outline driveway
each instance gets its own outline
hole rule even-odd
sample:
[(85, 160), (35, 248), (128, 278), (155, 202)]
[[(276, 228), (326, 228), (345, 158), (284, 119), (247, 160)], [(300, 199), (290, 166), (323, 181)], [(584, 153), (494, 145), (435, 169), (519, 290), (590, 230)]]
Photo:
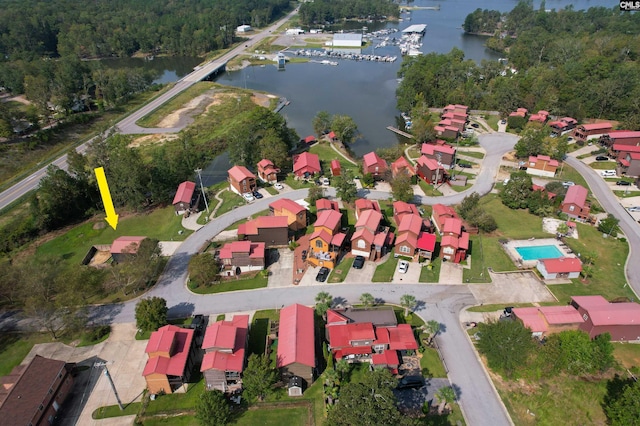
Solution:
[(525, 303), (548, 302), (557, 302), (557, 300), (543, 283), (530, 271), (524, 271), (520, 272), (496, 273), (490, 272), (492, 284), (480, 284), (470, 285), (469, 288), (477, 300), (481, 303), (491, 304), (498, 303)]
[(268, 279), (268, 287), (272, 288), (275, 287), (284, 287), (292, 285), (292, 278), (294, 263), (294, 252), (287, 248), (282, 248), (272, 251), (278, 257), (269, 261), (275, 261), (268, 268), (270, 273)]
[(377, 266), (378, 266), (376, 262), (371, 261), (367, 260), (361, 269), (356, 269), (351, 267), (343, 283), (370, 283)]
[(463, 266), (452, 262), (442, 262), (440, 272), (439, 283), (444, 284), (463, 284)]
[(418, 283), (420, 276), (422, 268), (421, 264), (414, 262), (409, 262), (409, 267), (406, 273), (399, 273), (397, 266), (392, 279), (392, 282), (396, 284), (413, 283)]

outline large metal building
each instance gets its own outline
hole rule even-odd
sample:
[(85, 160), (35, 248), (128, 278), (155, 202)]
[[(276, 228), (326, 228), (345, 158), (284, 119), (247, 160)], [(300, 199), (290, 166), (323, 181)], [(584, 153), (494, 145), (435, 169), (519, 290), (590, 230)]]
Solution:
[(333, 35), (333, 47), (355, 47), (360, 48), (362, 45), (362, 34), (354, 33), (338, 33)]

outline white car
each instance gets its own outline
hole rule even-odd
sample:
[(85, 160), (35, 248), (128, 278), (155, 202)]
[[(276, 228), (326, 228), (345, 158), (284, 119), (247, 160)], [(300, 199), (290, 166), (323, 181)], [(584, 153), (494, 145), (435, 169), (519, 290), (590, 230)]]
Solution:
[(574, 186), (575, 184), (574, 182), (570, 181), (564, 181), (566, 182), (562, 182), (563, 187), (567, 188), (571, 186)]
[(640, 207), (636, 206), (632, 206), (634, 207), (629, 207), (626, 209), (630, 212), (640, 212)]
[(284, 188), (284, 186), (283, 185), (279, 183), (275, 183), (274, 186), (277, 190), (283, 190)]
[(323, 186), (328, 186), (330, 185), (330, 181), (329, 179), (325, 177), (326, 178), (321, 178), (320, 181)]
[(605, 177), (613, 177), (617, 176), (617, 174), (615, 170), (603, 170), (601, 173), (602, 176)]
[(409, 265), (409, 262), (408, 262), (404, 260), (400, 260), (398, 263), (398, 272), (403, 274), (406, 273), (407, 273)]
[(250, 193), (243, 193), (243, 197), (246, 201), (251, 202), (255, 200), (255, 197)]

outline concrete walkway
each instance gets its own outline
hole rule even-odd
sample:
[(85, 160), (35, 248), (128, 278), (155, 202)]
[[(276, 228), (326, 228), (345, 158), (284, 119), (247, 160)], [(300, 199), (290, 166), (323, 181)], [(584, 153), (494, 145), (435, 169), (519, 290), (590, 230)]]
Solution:
[(205, 225), (201, 225), (197, 223), (198, 218), (200, 217), (203, 212), (198, 212), (182, 218), (182, 226), (186, 229), (196, 231), (203, 227)]

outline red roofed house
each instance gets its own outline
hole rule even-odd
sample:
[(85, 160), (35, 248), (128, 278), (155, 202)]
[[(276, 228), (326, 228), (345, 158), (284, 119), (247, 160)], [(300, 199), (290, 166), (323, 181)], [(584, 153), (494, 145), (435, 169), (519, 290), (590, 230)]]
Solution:
[[(297, 376), (303, 379), (305, 386), (309, 386), (313, 383), (316, 364), (315, 351), (316, 345), (314, 321), (314, 309), (298, 304), (294, 304), (280, 309), (276, 365), (284, 380), (288, 381), (292, 376)], [(301, 388), (299, 395), (294, 391), (298, 388), (290, 387), (288, 396), (301, 396)]]
[(535, 307), (513, 308), (512, 312), (515, 319), (521, 321), (523, 325), (531, 330), (533, 337), (541, 338), (545, 335), (556, 333), (567, 330), (576, 330), (584, 321), (579, 312), (572, 306), (565, 305), (563, 306), (551, 306)]
[(175, 209), (177, 215), (183, 214), (191, 208), (192, 206), (197, 205), (196, 198), (194, 196), (196, 185), (194, 182), (186, 181), (181, 183), (178, 187), (172, 203)]
[(191, 371), (194, 366), (194, 357), (193, 338), (195, 330), (182, 328), (174, 325), (166, 325), (151, 334), (145, 352), (149, 356), (142, 374), (145, 378), (149, 392), (154, 395), (163, 392), (169, 394), (187, 382)]
[(443, 112), (445, 113), (450, 112), (456, 112), (462, 114), (467, 114), (468, 108), (468, 106), (460, 104), (449, 104), (443, 108)]
[(207, 390), (217, 389), (223, 392), (233, 392), (242, 388), (242, 381), (241, 376), (245, 366), (245, 353), (247, 348), (248, 340), (249, 315), (235, 315), (231, 321), (218, 321), (207, 327), (201, 348), (205, 351), (200, 370), (204, 375)]
[(326, 209), (318, 213), (317, 219), (314, 225), (314, 231), (309, 238), (309, 248), (307, 262), (313, 266), (326, 267), (332, 269), (335, 267), (338, 254), (346, 238), (346, 234), (339, 231), (341, 226), (342, 214), (338, 211), (331, 209)]
[(432, 207), (432, 221), (436, 228), (439, 233), (443, 234), (444, 226), (445, 221), (450, 218), (459, 218), (457, 213), (452, 207), (441, 204), (434, 204)]
[(408, 203), (401, 201), (394, 201), (393, 204), (394, 220), (396, 225), (400, 224), (402, 217), (407, 214), (411, 214), (420, 215), (416, 205)]
[(313, 135), (309, 135), (302, 140), (305, 144), (310, 145), (316, 142), (317, 140), (315, 136)]
[(329, 341), (329, 348), (336, 360), (344, 359), (351, 363), (356, 362), (368, 362), (375, 366), (384, 366), (389, 368), (395, 375), (401, 362), (399, 357), (409, 351), (417, 350), (418, 346), (410, 325), (406, 324), (397, 324), (392, 309), (377, 310), (357, 309), (347, 310), (328, 310), (327, 315), (326, 333)]
[(319, 159), (318, 155), (307, 152), (294, 156), (293, 161), (293, 172), (296, 177), (301, 178), (308, 178), (321, 173), (321, 168)]
[(381, 226), (383, 216), (379, 211), (372, 209), (361, 211), (355, 226), (355, 231), (351, 237), (351, 253), (355, 256), (361, 255), (370, 260), (375, 260), (383, 256), (386, 252), (387, 247), (393, 242), (394, 234), (390, 232), (388, 227)]
[(238, 194), (251, 193), (257, 188), (255, 175), (249, 171), (246, 167), (242, 166), (235, 166), (228, 170), (228, 181), (230, 185), (230, 189), (234, 192)]
[(612, 124), (607, 122), (598, 123), (588, 124), (579, 125), (574, 131), (574, 136), (577, 141), (581, 142), (585, 142), (586, 140), (596, 138), (603, 134), (610, 133), (613, 128)]
[(414, 214), (405, 214), (402, 217), (400, 222), (397, 227), (396, 232), (397, 235), (394, 248), (395, 256), (405, 256), (417, 259), (416, 253), (418, 244), (418, 238), (422, 231), (423, 220), (420, 215)]
[(528, 160), (527, 169), (527, 174), (546, 177), (554, 177), (559, 164), (557, 160), (552, 159), (548, 156), (544, 155), (540, 155), (536, 156), (530, 156)]
[(316, 201), (316, 209), (317, 213), (319, 213), (324, 210), (334, 210), (338, 212), (339, 212), (339, 205), (337, 201), (332, 201), (325, 198), (321, 198)]
[(460, 130), (459, 127), (455, 126), (452, 120), (443, 120), (438, 123), (438, 125), (434, 126), (434, 130), (436, 133), (436, 135), (445, 138), (453, 139), (457, 138)]
[(327, 140), (328, 139), (331, 141), (335, 141), (337, 140), (337, 136), (335, 132), (334, 131), (330, 131), (327, 135), (326, 133)]
[(435, 161), (447, 169), (453, 168), (455, 164), (456, 149), (451, 146), (447, 144), (438, 145), (436, 144), (423, 143), (421, 149), (421, 154), (426, 157)]
[(640, 146), (632, 145), (613, 144), (610, 148), (610, 157), (614, 158), (614, 157), (618, 160), (626, 158), (627, 153), (640, 153)]
[(59, 410), (73, 387), (72, 364), (36, 355), (28, 364), (22, 364), (14, 367), (11, 373), (0, 379), (0, 418), (4, 419), (2, 424), (11, 425), (48, 425), (53, 424)]
[(374, 152), (369, 152), (363, 156), (363, 174), (370, 173), (376, 179), (382, 179), (384, 174), (388, 167), (386, 161), (380, 157)]
[(367, 210), (375, 210), (380, 212), (380, 208), (378, 202), (375, 200), (370, 200), (363, 198), (359, 198), (354, 202), (355, 208), (355, 216), (357, 220), (363, 212)]
[(614, 145), (614, 144), (626, 146), (640, 146), (640, 131), (617, 130), (611, 131), (607, 134), (600, 137), (599, 141), (602, 145), (610, 147)]
[(237, 241), (226, 243), (219, 251), (219, 257), (222, 262), (222, 274), (228, 276), (239, 275), (244, 272), (263, 270), (265, 267), (265, 243), (261, 242), (254, 243), (250, 241)]
[(619, 172), (628, 176), (633, 176), (635, 177), (640, 176), (640, 152), (627, 152), (624, 158), (618, 159), (618, 164)]
[(258, 175), (259, 179), (265, 182), (269, 183), (273, 183), (277, 182), (277, 175), (280, 171), (280, 169), (276, 168), (272, 161), (267, 159), (262, 159), (257, 165)]
[(436, 185), (444, 182), (446, 175), (444, 167), (440, 165), (434, 160), (422, 155), (417, 161), (417, 167), (416, 167), (418, 176), (427, 182), (427, 183)]
[(433, 258), (435, 252), (436, 240), (436, 235), (431, 233), (425, 232), (421, 232), (417, 240), (417, 251), (418, 261), (423, 258), (429, 263), (430, 263)]
[(306, 208), (290, 199), (282, 198), (269, 204), (270, 214), (276, 216), (286, 216), (288, 225), (290, 229), (296, 231), (305, 228), (307, 225), (307, 212)]
[(569, 187), (563, 201), (562, 200), (561, 208), (562, 212), (566, 213), (569, 217), (580, 221), (584, 221), (588, 219), (590, 211), (590, 204), (587, 200), (588, 192), (586, 188), (580, 185), (574, 185)]
[(440, 253), (443, 260), (459, 263), (466, 259), (466, 253), (469, 248), (469, 233), (462, 231), (462, 221), (457, 216), (445, 219), (440, 230), (442, 236)]
[(467, 122), (468, 120), (468, 114), (465, 112), (453, 110), (453, 111), (444, 112), (441, 116), (441, 119), (445, 120), (447, 119), (451, 120), (455, 120)]
[(543, 192), (547, 194), (548, 199), (553, 200), (556, 198), (557, 194), (547, 191), (545, 187), (536, 184), (532, 184), (532, 191), (539, 191)]
[(588, 333), (591, 338), (603, 333), (608, 332), (611, 336), (612, 341), (640, 341), (640, 304), (628, 302), (626, 303), (610, 303), (601, 296), (573, 296), (570, 304), (576, 308), (584, 320), (579, 329)]
[(113, 260), (117, 263), (125, 261), (129, 258), (133, 257), (138, 251), (141, 242), (147, 238), (142, 236), (121, 236), (114, 240), (111, 246), (110, 251)]
[(530, 115), (530, 116), (528, 121), (533, 122), (538, 122), (543, 124), (547, 121), (549, 114), (547, 111), (541, 110), (538, 113)]
[(289, 243), (288, 232), (288, 222), (286, 216), (261, 216), (257, 218), (238, 225), (238, 240), (248, 240), (252, 242), (264, 242), (266, 248), (281, 246), (285, 246)]
[(552, 133), (559, 135), (574, 128), (577, 124), (577, 120), (573, 118), (569, 117), (564, 117), (559, 120), (554, 121), (549, 123), (549, 125), (552, 129)]
[(416, 173), (415, 169), (408, 161), (405, 157), (399, 157), (396, 161), (391, 164), (392, 177), (395, 178), (402, 174), (409, 177), (414, 176)]
[(341, 174), (341, 166), (340, 162), (336, 159), (332, 159), (334, 160), (331, 160), (330, 165), (332, 176), (340, 176)]
[(567, 279), (578, 278), (582, 269), (582, 262), (577, 257), (559, 257), (561, 258), (547, 259), (539, 259), (536, 266), (538, 270), (545, 280), (556, 279)]

